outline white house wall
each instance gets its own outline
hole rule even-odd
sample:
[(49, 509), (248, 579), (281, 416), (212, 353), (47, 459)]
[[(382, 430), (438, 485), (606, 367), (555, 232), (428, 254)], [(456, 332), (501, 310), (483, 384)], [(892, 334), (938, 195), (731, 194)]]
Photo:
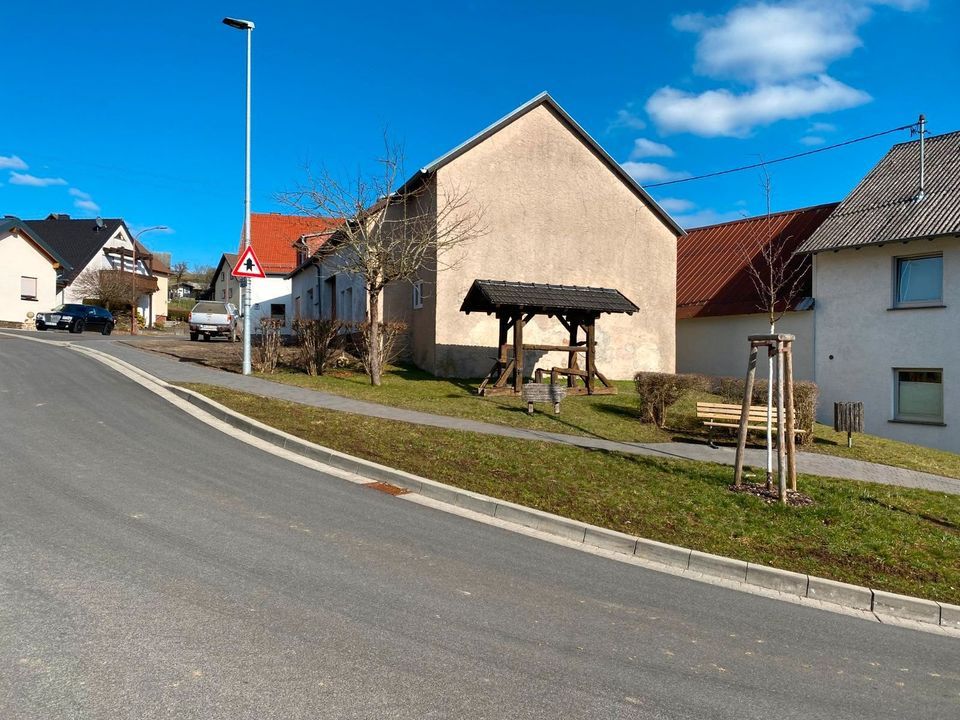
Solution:
[[(56, 293), (56, 272), (50, 259), (39, 251), (34, 245), (19, 234), (5, 233), (0, 238), (0, 321), (18, 323), (26, 322), (33, 318), (27, 314), (47, 311), (58, 304)], [(35, 301), (21, 299), (21, 280), (23, 276), (37, 278), (37, 297)]]
[[(960, 334), (956, 331), (960, 302), (960, 240), (953, 238), (932, 241), (923, 240), (817, 254), (814, 259), (816, 308), (815, 317), (816, 347), (815, 361), (816, 379), (821, 391), (819, 420), (832, 423), (832, 409), (834, 401), (863, 401), (867, 433), (960, 453)], [(942, 368), (944, 426), (893, 423), (894, 368)], [(943, 308), (890, 309), (893, 303), (894, 258), (943, 252)]]
[[(745, 374), (749, 350), (747, 339), (749, 335), (769, 333), (769, 325), (766, 315), (758, 314), (681, 319), (677, 321), (677, 373), (698, 373), (713, 376), (731, 376), (740, 377)], [(796, 335), (793, 349), (794, 361), (794, 380), (814, 380), (814, 356), (813, 341), (814, 311), (787, 313), (777, 324), (777, 332)], [(767, 377), (767, 363), (761, 362), (758, 366), (758, 377)]]

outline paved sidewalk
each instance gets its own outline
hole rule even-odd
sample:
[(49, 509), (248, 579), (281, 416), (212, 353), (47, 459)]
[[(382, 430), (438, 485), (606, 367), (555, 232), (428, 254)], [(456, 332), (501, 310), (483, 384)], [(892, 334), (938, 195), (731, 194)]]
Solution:
[[(223, 371), (183, 361), (158, 353), (140, 350), (116, 340), (91, 343), (97, 349), (126, 361), (168, 382), (204, 383), (322, 408), (434, 427), (466, 431), (527, 440), (535, 440), (632, 454), (704, 461), (733, 465), (735, 450), (729, 447), (711, 448), (706, 445), (687, 443), (630, 443), (519, 428), (386, 406)], [(815, 453), (798, 453), (797, 470), (804, 473), (960, 494), (960, 480), (901, 468)], [(761, 468), (766, 461), (763, 449), (747, 449), (746, 463)]]

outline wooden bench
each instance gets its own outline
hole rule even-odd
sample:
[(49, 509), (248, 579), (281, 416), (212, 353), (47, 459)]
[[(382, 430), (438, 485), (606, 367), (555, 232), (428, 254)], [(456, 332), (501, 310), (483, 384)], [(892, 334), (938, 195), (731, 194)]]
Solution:
[(566, 397), (566, 388), (562, 386), (553, 384), (531, 383), (524, 383), (522, 393), (523, 400), (527, 402), (527, 410), (529, 414), (533, 413), (535, 402), (549, 402), (554, 404), (554, 413), (559, 415), (560, 409), (560, 402)]
[[(713, 440), (713, 429), (719, 427), (739, 429), (742, 409), (741, 405), (719, 403), (697, 402), (696, 408), (697, 416), (710, 431), (709, 436), (709, 445), (715, 446)], [(765, 431), (766, 427), (767, 409), (766, 405), (751, 405), (749, 408), (747, 429)], [(772, 432), (777, 433), (778, 412), (776, 406), (771, 411), (772, 425)], [(794, 433), (799, 434), (805, 434), (805, 430), (795, 428)]]

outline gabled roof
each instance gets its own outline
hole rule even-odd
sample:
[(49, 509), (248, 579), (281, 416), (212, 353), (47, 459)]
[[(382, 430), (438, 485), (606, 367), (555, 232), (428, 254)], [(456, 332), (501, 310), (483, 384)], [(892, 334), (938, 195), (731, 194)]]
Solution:
[[(750, 273), (751, 260), (756, 266), (758, 253), (771, 242), (783, 243), (782, 257), (787, 257), (817, 229), (838, 205), (832, 203), (735, 221), (689, 230), (687, 235), (678, 239), (677, 256), (677, 319), (699, 317), (759, 313), (762, 303)], [(805, 275), (793, 308), (811, 294), (810, 259), (805, 256), (794, 256), (793, 261), (801, 266), (797, 269)]]
[(574, 311), (583, 311), (589, 314), (610, 313), (624, 313), (631, 314), (640, 309), (616, 289), (528, 283), (478, 279), (474, 281), (463, 302), (460, 310), (465, 313), (476, 312), (494, 313), (501, 309), (521, 308), (525, 311), (553, 314)]
[(66, 274), (72, 270), (71, 264), (65, 260), (59, 252), (45, 241), (39, 234), (18, 218), (8, 216), (0, 220), (0, 235), (16, 230), (18, 234), (23, 234), (44, 254), (50, 258), (51, 262), (59, 264), (62, 274)]
[[(295, 244), (304, 235), (312, 236), (325, 230), (333, 225), (335, 221), (329, 219), (310, 216), (288, 215), (277, 213), (251, 213), (251, 244), (266, 274), (285, 275), (294, 270), (298, 264), (298, 256)], [(242, 236), (238, 248), (238, 252), (242, 251), (244, 243)]]
[(875, 166), (811, 237), (799, 248), (798, 252), (811, 253), (880, 244), (889, 242), (960, 234), (960, 131), (924, 139), (925, 186), (923, 199), (918, 199), (920, 172), (919, 139), (894, 145), (881, 161)]
[(226, 266), (226, 272), (232, 272), (233, 267), (236, 265), (239, 255), (234, 253), (223, 253), (211, 277), (209, 288), (213, 288), (217, 280), (222, 269)]
[(32, 229), (52, 248), (62, 256), (71, 267), (70, 271), (64, 274), (63, 281), (67, 284), (71, 283), (76, 277), (102, 249), (105, 244), (121, 226), (130, 235), (123, 220), (118, 218), (108, 219), (72, 219), (65, 215), (53, 214), (42, 220), (28, 220), (24, 221)]
[(569, 128), (571, 132), (584, 142), (612, 172), (616, 175), (678, 236), (684, 235), (684, 231), (629, 174), (545, 91), (475, 135), (420, 169), (404, 186), (404, 189), (430, 175), (531, 111), (541, 106), (546, 106)]

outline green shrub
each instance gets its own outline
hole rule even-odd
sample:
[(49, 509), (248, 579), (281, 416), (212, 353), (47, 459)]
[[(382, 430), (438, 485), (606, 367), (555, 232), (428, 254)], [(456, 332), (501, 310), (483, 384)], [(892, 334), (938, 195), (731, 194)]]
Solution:
[(693, 390), (705, 391), (709, 386), (708, 378), (703, 375), (663, 373), (642, 371), (636, 373), (634, 377), (635, 386), (640, 400), (641, 417), (643, 422), (653, 422), (659, 427), (663, 427), (667, 409), (672, 405), (686, 392)]
[(322, 375), (328, 366), (336, 356), (335, 346), (343, 327), (342, 323), (336, 320), (326, 319), (298, 319), (293, 322), (296, 348), (295, 361), (297, 366), (311, 376)]
[[(806, 432), (797, 435), (797, 445), (812, 442), (814, 426), (819, 397), (819, 389), (815, 382), (809, 381), (794, 381), (794, 390), (795, 427)], [(725, 402), (739, 404), (743, 401), (745, 379), (724, 377), (712, 379), (712, 391), (721, 396)], [(750, 404), (766, 406), (768, 381), (762, 379), (755, 382)]]
[(169, 321), (178, 321), (187, 322), (190, 310), (180, 307), (168, 306), (168, 310), (167, 317)]

